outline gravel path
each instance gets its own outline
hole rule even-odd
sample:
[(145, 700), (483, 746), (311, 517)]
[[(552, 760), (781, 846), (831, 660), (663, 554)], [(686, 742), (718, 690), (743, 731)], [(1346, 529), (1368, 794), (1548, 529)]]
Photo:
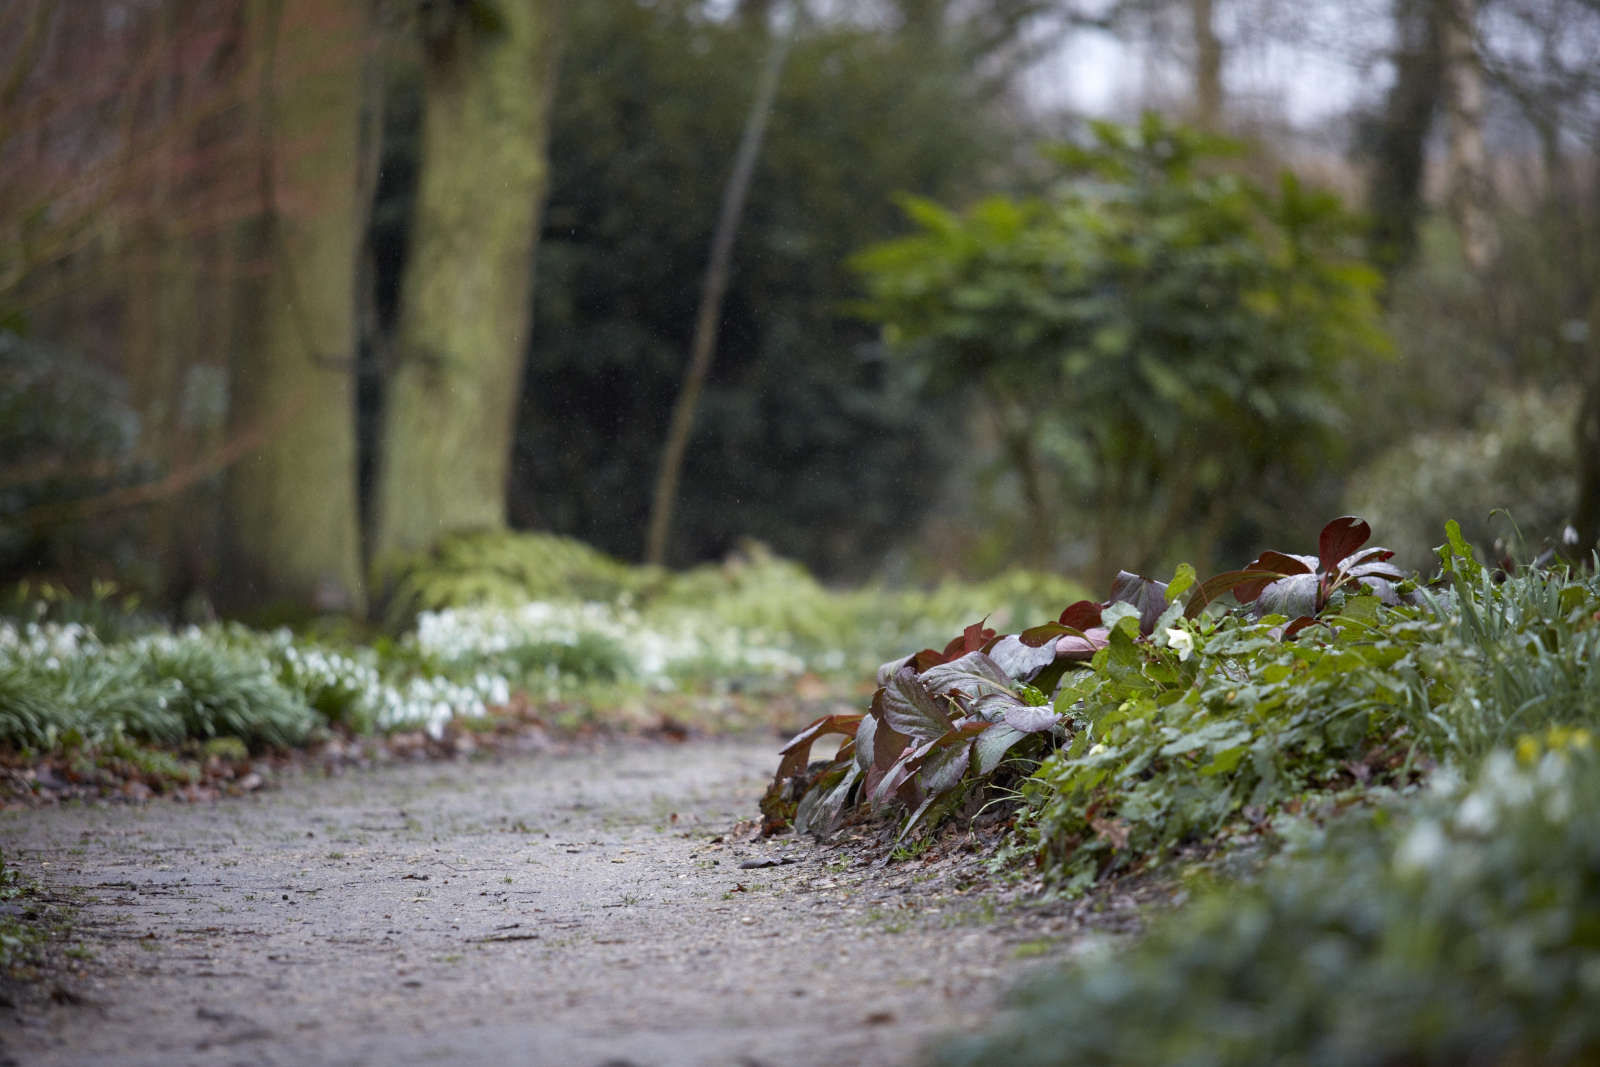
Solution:
[(902, 1064), (943, 1029), (972, 1027), (1024, 970), (1070, 948), (1078, 922), (1063, 911), (1008, 905), (935, 862), (872, 868), (860, 854), (787, 837), (760, 842), (747, 821), (775, 764), (774, 741), (623, 744), (575, 754), (394, 766), (328, 778), (308, 774), (270, 792), (211, 804), (85, 805), (0, 813), (0, 844), (10, 862), (48, 888), (84, 901), (79, 927), (93, 958), (58, 1005), (0, 1010), (0, 1064), (560, 1064), (564, 1067), (691, 1064)]

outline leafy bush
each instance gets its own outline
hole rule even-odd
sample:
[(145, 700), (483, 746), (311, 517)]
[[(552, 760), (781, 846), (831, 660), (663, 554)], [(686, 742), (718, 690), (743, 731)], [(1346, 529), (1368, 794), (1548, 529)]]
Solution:
[(1424, 566), (1445, 520), (1459, 515), (1468, 541), (1487, 547), (1499, 538), (1515, 544), (1520, 526), (1536, 547), (1542, 539), (1557, 537), (1572, 517), (1575, 488), (1572, 457), (1577, 398), (1530, 390), (1489, 396), (1474, 427), (1426, 430), (1398, 442), (1353, 474), (1345, 494), (1348, 505), (1390, 533), (1391, 542), (1408, 567)]
[(1209, 552), (1210, 543), (1173, 544), (1182, 537), (1223, 526), (1236, 497), (1278, 476), (1309, 472), (1344, 445), (1339, 432), (1348, 389), (1386, 346), (1374, 297), (1378, 276), (1350, 254), (1351, 224), (1335, 196), (1303, 187), (1288, 174), (1271, 193), (1207, 163), (1237, 146), (1148, 116), (1134, 128), (1095, 123), (1092, 143), (1051, 149), (1063, 175), (1048, 197), (1027, 199), (990, 198), (959, 214), (928, 200), (906, 199), (914, 234), (866, 250), (854, 261), (868, 284), (867, 314), (885, 324), (885, 340), (922, 372), (928, 388), (982, 409), (994, 428), (1003, 460), (1020, 482), (1031, 525), (1026, 551), (1039, 562), (1061, 548), (1061, 530), (1074, 531), (1073, 543), (1093, 544), (1092, 568), (1107, 574), (1119, 563), (1138, 569), (1176, 548)]
[(1017, 620), (1035, 617), (1055, 603), (1081, 596), (1080, 586), (1058, 576), (1017, 570), (980, 583), (949, 581), (931, 590), (893, 590), (872, 586), (846, 591), (826, 589), (800, 566), (752, 542), (722, 562), (679, 572), (626, 565), (569, 539), (539, 533), (501, 533), (458, 537), (406, 573), (397, 602), (419, 608), (414, 642), (401, 641), (400, 655), (416, 652), (418, 665), (446, 672), (473, 665), (531, 679), (548, 671), (569, 681), (716, 682), (723, 676), (788, 676), (807, 670), (833, 673), (862, 671), (906, 645), (933, 641), (977, 613)]
[(1206, 892), (1130, 949), (1105, 952), (1036, 982), (1014, 999), (1015, 1016), (986, 1035), (951, 1042), (933, 1058), (940, 1065), (1093, 1063), (1217, 1065), (1275, 1063), (1317, 1065), (1593, 1063), (1600, 1049), (1600, 835), (1594, 834), (1593, 813), (1600, 808), (1600, 769), (1591, 731), (1553, 729), (1491, 754), (1470, 778), (1440, 774), (1430, 796), (1410, 812), (1395, 809), (1392, 824), (1368, 814), (1347, 818), (1274, 864), (1259, 885)]
[[(1023, 789), (1043, 804), (1033, 825), (1045, 852), (1071, 859), (1074, 873), (1086, 880), (1133, 857), (1158, 856), (1192, 832), (1216, 830), (1247, 803), (1259, 804), (1338, 777), (1341, 763), (1367, 755), (1378, 684), (1347, 686), (1346, 675), (1357, 664), (1392, 666), (1404, 651), (1371, 636), (1380, 597), (1349, 595), (1374, 586), (1396, 600), (1385, 549), (1363, 549), (1370, 530), (1357, 519), (1340, 519), (1324, 528), (1318, 558), (1266, 553), (1244, 570), (1225, 573), (1197, 586), (1187, 566), (1168, 584), (1123, 572), (1106, 603), (1076, 602), (1052, 622), (1003, 638), (974, 624), (941, 652), (929, 650), (880, 667), (877, 692), (866, 714), (821, 719), (789, 744), (763, 806), (770, 831), (792, 815), (787, 801), (802, 787), (792, 811), (797, 827), (827, 833), (851, 803), (877, 809), (895, 801), (913, 812), (906, 828), (939, 804), (950, 808), (964, 790), (981, 787), (1016, 744), (1034, 758), (1055, 747)], [(804, 780), (811, 741), (824, 732), (852, 736), (815, 783)], [(1260, 611), (1293, 610), (1300, 619), (1232, 613), (1194, 620), (1208, 602), (1229, 591)], [(1053, 698), (1054, 710), (1033, 707)], [(1349, 616), (1326, 617), (1335, 607)]]
[(533, 532), (484, 532), (455, 535), (444, 540), (426, 557), (414, 561), (402, 571), (389, 602), (390, 623), (397, 626), (411, 622), (421, 612), (482, 605), (513, 607), (527, 602), (552, 599), (609, 602), (626, 600), (659, 583), (663, 574), (646, 568), (630, 567), (574, 539)]

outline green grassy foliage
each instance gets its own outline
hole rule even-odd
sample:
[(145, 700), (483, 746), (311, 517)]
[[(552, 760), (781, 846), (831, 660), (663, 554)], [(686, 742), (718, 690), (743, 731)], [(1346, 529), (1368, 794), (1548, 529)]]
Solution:
[(177, 745), (187, 741), (234, 736), (253, 748), (293, 746), (307, 740), (318, 720), (300, 696), (284, 687), (263, 660), (198, 632), (175, 636), (155, 635), (123, 644), (101, 645), (88, 630), (69, 628), (24, 630), (24, 643), (0, 649), (0, 745), (19, 750), (47, 751), (62, 745), (98, 745), (122, 737), (159, 745)]
[(1042, 764), (1030, 791), (1036, 805), (1030, 839), (1058, 871), (1083, 883), (1109, 870), (1153, 864), (1182, 842), (1288, 844), (1257, 885), (1207, 888), (1133, 948), (1077, 963), (1019, 993), (1010, 1022), (940, 1051), (939, 1064), (1042, 1064), (1073, 1060), (1121, 1064), (1444, 1064), (1589, 1063), (1600, 1053), (1600, 843), (1592, 823), (1600, 804), (1600, 667), (1600, 578), (1557, 569), (1497, 573), (1479, 565), (1453, 522), (1440, 555), (1442, 580), (1407, 606), (1351, 596), (1290, 643), (1272, 637), (1281, 617), (1246, 618), (1236, 611), (1201, 621), (1161, 647), (1112, 636), (1090, 671), (1069, 677), (1057, 699), (1078, 718), (1073, 741)]
[(0, 749), (41, 754), (68, 747), (104, 748), (123, 742), (178, 748), (228, 738), (254, 751), (301, 745), (333, 728), (354, 734), (401, 729), (441, 731), (452, 718), (476, 718), (520, 699), (612, 709), (665, 689), (694, 691), (783, 687), (807, 671), (853, 680), (890, 649), (937, 634), (972, 615), (1029, 618), (1077, 589), (1063, 580), (1019, 573), (981, 584), (951, 583), (927, 592), (831, 591), (799, 567), (754, 545), (725, 563), (680, 573), (625, 565), (575, 541), (543, 534), (498, 534), (456, 538), (406, 572), (396, 602), (412, 615), (415, 629), (362, 646), (346, 634), (299, 635), (227, 625), (169, 633), (103, 588), (80, 600), (53, 589), (24, 589), (0, 625)]
[(1594, 1063), (1600, 1048), (1600, 837), (1594, 833), (1593, 813), (1600, 808), (1600, 772), (1591, 731), (1555, 728), (1488, 757), (1467, 781), (1447, 775), (1424, 801), (1386, 821), (1368, 813), (1345, 819), (1276, 863), (1256, 886), (1205, 892), (1131, 949), (1108, 952), (1036, 982), (1011, 1002), (1018, 1014), (986, 1035), (951, 1043), (934, 1058), (941, 1065), (1123, 1064), (1250, 1065), (1266, 1063), (1312, 1065)]

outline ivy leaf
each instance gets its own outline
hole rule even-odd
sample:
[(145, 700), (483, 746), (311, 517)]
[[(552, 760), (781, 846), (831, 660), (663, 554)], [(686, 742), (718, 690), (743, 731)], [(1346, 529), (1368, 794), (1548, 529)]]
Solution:
[(1198, 577), (1193, 565), (1187, 562), (1179, 565), (1171, 582), (1167, 584), (1165, 596), (1169, 603), (1175, 603), (1192, 587), (1196, 584)]

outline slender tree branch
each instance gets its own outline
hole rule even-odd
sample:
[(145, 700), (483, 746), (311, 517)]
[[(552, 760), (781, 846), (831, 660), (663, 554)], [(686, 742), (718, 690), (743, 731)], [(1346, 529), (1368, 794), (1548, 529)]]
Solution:
[(691, 355), (682, 388), (673, 407), (655, 484), (644, 559), (654, 565), (664, 563), (684, 457), (692, 433), (699, 397), (713, 360), (723, 300), (729, 279), (733, 245), (766, 128), (774, 104), (787, 54), (805, 16), (802, 2), (793, 5), (790, 27), (775, 34), (759, 78), (725, 189), (714, 233), (691, 345)]

